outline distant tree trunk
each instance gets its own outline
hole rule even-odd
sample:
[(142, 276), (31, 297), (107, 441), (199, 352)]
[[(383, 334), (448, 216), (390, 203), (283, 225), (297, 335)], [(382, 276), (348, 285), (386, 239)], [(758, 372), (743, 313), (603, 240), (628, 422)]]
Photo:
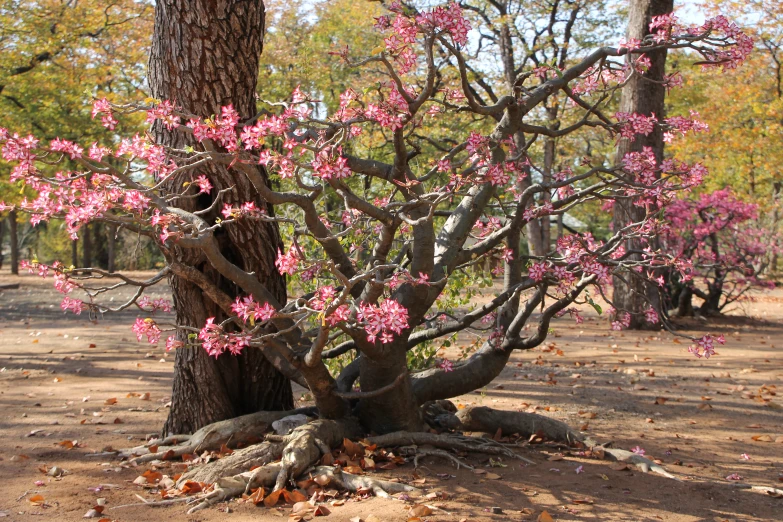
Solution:
[[(255, 91), (258, 74), (258, 61), (262, 49), (265, 15), (263, 2), (256, 0), (158, 0), (155, 9), (155, 24), (149, 68), (149, 83), (154, 97), (174, 101), (189, 112), (205, 117), (219, 113), (222, 106), (231, 104), (245, 120), (256, 114)], [(163, 433), (188, 433), (213, 422), (261, 410), (279, 410), (293, 408), (293, 399), (290, 382), (267, 362), (259, 350), (247, 350), (239, 357), (225, 353), (216, 360), (199, 347), (181, 349), (176, 352), (172, 405)], [(246, 271), (255, 273), (277, 299), (284, 302), (286, 298), (285, 281), (274, 265), (277, 250), (282, 244), (276, 224), (257, 222), (238, 222), (219, 229), (216, 234), (224, 255)], [(262, 200), (244, 175), (218, 166), (203, 169), (214, 187), (211, 196), (184, 200), (182, 207), (191, 210), (208, 207), (218, 190), (235, 187), (223, 197), (226, 203), (237, 204), (252, 201), (272, 215), (274, 210)], [(173, 275), (170, 280), (178, 325), (201, 328), (208, 317), (222, 318), (222, 312), (194, 284)], [(176, 249), (171, 255), (181, 262), (197, 268), (230, 295), (237, 295), (237, 288), (218, 274), (198, 252)], [(200, 147), (182, 133), (157, 126), (153, 130), (158, 143), (179, 147), (188, 144)], [(185, 182), (192, 181), (192, 173), (186, 173), (169, 182), (181, 190)], [(215, 213), (205, 219), (213, 219), (219, 216)]]
[(116, 239), (118, 228), (114, 225), (106, 225), (106, 232), (107, 236), (106, 240), (107, 260), (106, 268), (110, 272), (115, 272), (115, 263), (116, 255), (115, 251), (116, 243)]
[(11, 257), (10, 262), (10, 269), (12, 274), (18, 275), (19, 259), (19, 243), (17, 221), (17, 214), (15, 210), (11, 210), (8, 215), (9, 233), (10, 253)]
[[(660, 121), (664, 115), (665, 88), (662, 82), (665, 73), (666, 49), (647, 53), (651, 63), (649, 70), (643, 75), (634, 74), (622, 90), (619, 111), (647, 115), (654, 114)], [(613, 277), (614, 288), (613, 299), (616, 309), (632, 312), (630, 328), (640, 329), (658, 326), (646, 322), (642, 312), (650, 305), (659, 310), (660, 302), (658, 288), (627, 272), (621, 277)], [(630, 0), (629, 22), (626, 37), (640, 39), (649, 34), (649, 25), (652, 17), (672, 12), (673, 8), (673, 0)], [(640, 151), (645, 147), (651, 147), (659, 163), (663, 158), (663, 133), (658, 127), (648, 136), (637, 136), (634, 142), (625, 139), (619, 140), (615, 162), (620, 165), (626, 153)], [(617, 230), (631, 223), (641, 221), (646, 213), (645, 209), (634, 205), (633, 198), (617, 198), (614, 208), (613, 227)], [(640, 243), (629, 239), (624, 246), (630, 251), (642, 249)]]
[(2, 249), (2, 242), (4, 237), (5, 231), (5, 220), (0, 220), (0, 269), (2, 269), (2, 267), (4, 260), (4, 255)]
[(81, 230), (82, 246), (82, 259), (81, 266), (86, 268), (92, 266), (93, 262), (93, 237), (92, 230), (95, 226), (91, 224), (83, 226)]
[(79, 241), (74, 239), (71, 243), (71, 265), (75, 267), (79, 265), (79, 250), (78, 252)]

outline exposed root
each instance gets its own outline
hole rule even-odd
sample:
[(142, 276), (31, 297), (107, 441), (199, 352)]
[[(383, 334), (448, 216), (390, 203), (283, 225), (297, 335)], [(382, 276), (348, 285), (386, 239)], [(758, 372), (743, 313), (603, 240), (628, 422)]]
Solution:
[[(220, 477), (213, 481), (215, 485), (213, 490), (199, 498), (200, 503), (189, 510), (190, 514), (222, 501), (242, 494), (258, 487), (272, 487), (274, 491), (284, 488), (290, 480), (297, 478), (307, 469), (318, 462), (324, 451), (328, 452), (342, 441), (344, 437), (354, 437), (358, 426), (351, 420), (339, 421), (318, 420), (295, 428), (285, 439), (284, 443), (268, 442), (261, 444), (254, 454), (251, 447), (224, 465), (223, 462), (234, 455), (209, 464), (202, 469), (180, 477), (180, 483), (186, 480), (194, 480), (194, 477)], [(271, 464), (266, 464), (254, 470), (228, 475), (228, 471), (243, 462), (257, 465), (260, 461), (252, 462), (253, 458), (261, 458), (269, 462), (281, 454), (282, 448), (282, 461)]]
[(324, 485), (333, 485), (347, 490), (353, 492), (363, 489), (371, 489), (375, 495), (384, 498), (388, 498), (391, 494), (404, 493), (409, 493), (420, 494), (420, 490), (414, 487), (396, 482), (385, 481), (371, 478), (366, 476), (355, 475), (344, 472), (336, 468), (323, 466), (315, 469), (312, 475), (314, 479), (318, 477), (326, 477), (330, 481)]
[[(541, 434), (548, 440), (565, 444), (569, 446), (580, 443), (589, 448), (601, 448), (606, 456), (611, 460), (631, 463), (644, 472), (652, 472), (674, 480), (681, 480), (650, 459), (629, 451), (608, 447), (608, 444), (601, 444), (573, 430), (566, 424), (560, 421), (543, 416), (529, 413), (504, 411), (483, 407), (472, 407), (457, 411), (454, 415), (459, 421), (461, 429), (467, 431), (479, 431), (493, 433), (500, 429), (502, 433), (509, 435), (516, 433), (524, 437), (528, 437), (535, 434)], [(434, 417), (442, 423), (450, 408), (442, 400), (435, 406), (429, 405), (430, 411), (439, 413)]]
[(257, 466), (262, 466), (279, 459), (285, 444), (281, 442), (272, 442), (268, 441), (235, 451), (230, 455), (225, 456), (220, 459), (201, 466), (195, 467), (182, 474), (178, 482), (183, 483), (192, 481), (209, 484), (216, 483), (221, 477), (228, 477), (240, 474), (244, 471)]
[(198, 504), (188, 510), (188, 514), (194, 513), (217, 503), (240, 495), (247, 491), (260, 487), (269, 487), (274, 484), (282, 468), (279, 463), (265, 465), (253, 471), (249, 471), (227, 477), (222, 477), (215, 482), (213, 490), (204, 495), (197, 498)]
[[(204, 451), (219, 450), (221, 446), (234, 447), (251, 444), (261, 441), (265, 432), (270, 429), (273, 422), (288, 416), (304, 413), (310, 413), (309, 408), (284, 412), (259, 412), (211, 424), (202, 428), (191, 435), (177, 435), (169, 436), (161, 440), (153, 440), (142, 446), (119, 451), (116, 455), (121, 458), (131, 458), (132, 463), (139, 464), (156, 460), (178, 458), (186, 454), (194, 454)], [(154, 453), (149, 448), (155, 448)]]
[(491, 439), (472, 437), (450, 434), (437, 434), (421, 432), (394, 432), (389, 434), (371, 437), (367, 440), (371, 443), (383, 447), (392, 447), (413, 445), (417, 446), (430, 445), (438, 448), (469, 452), (475, 452), (494, 455), (498, 455), (523, 461), (530, 464), (534, 462), (519, 455), (507, 447)]
[(601, 448), (610, 460), (630, 463), (635, 465), (639, 469), (645, 473), (652, 472), (674, 480), (680, 481), (682, 480), (665, 470), (666, 469), (647, 458), (630, 451), (607, 447), (597, 443), (591, 439), (584, 439), (584, 444), (589, 447), (594, 448)]
[(583, 441), (584, 437), (580, 433), (573, 431), (566, 423), (540, 415), (530, 413), (496, 410), (486, 407), (471, 407), (458, 411), (455, 415), (460, 422), (461, 429), (465, 431), (477, 431), (495, 433), (499, 428), (504, 435), (518, 434), (526, 438), (536, 434), (542, 434), (546, 439), (570, 445)]

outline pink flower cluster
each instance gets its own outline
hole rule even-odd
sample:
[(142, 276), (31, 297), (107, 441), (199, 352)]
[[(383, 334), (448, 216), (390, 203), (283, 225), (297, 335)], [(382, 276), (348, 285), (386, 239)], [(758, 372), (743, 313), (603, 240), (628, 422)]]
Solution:
[(141, 318), (137, 318), (132, 328), (137, 337), (137, 341), (141, 341), (146, 336), (148, 344), (156, 344), (160, 341), (161, 331), (154, 320), (150, 318), (143, 319)]
[(240, 118), (238, 112), (234, 109), (232, 105), (221, 107), (221, 114), (211, 120), (203, 121), (199, 118), (191, 119), (186, 125), (193, 130), (194, 137), (199, 141), (212, 140), (224, 148), (229, 152), (236, 152), (238, 149), (238, 144), (236, 128)]
[(250, 335), (244, 334), (225, 333), (223, 327), (214, 323), (215, 317), (211, 317), (206, 320), (205, 325), (198, 334), (198, 339), (202, 341), (202, 345), (209, 355), (217, 358), (223, 353), (227, 351), (233, 355), (239, 355), (243, 349), (250, 345)]
[(270, 320), (276, 314), (276, 309), (268, 303), (260, 304), (254, 300), (253, 296), (242, 298), (237, 297), (231, 308), (233, 312), (245, 322), (252, 321), (253, 323), (257, 321), (265, 322)]
[(705, 335), (697, 340), (695, 345), (691, 345), (688, 349), (689, 352), (698, 357), (710, 358), (711, 356), (716, 354), (714, 344), (716, 342), (722, 345), (726, 343), (723, 334), (716, 337), (709, 335)]
[(152, 124), (159, 119), (168, 130), (172, 130), (180, 126), (180, 118), (174, 114), (174, 106), (169, 100), (164, 100), (156, 106), (148, 111), (146, 121), (148, 124)]
[(368, 304), (364, 303), (360, 305), (359, 312), (359, 318), (364, 324), (364, 328), (367, 334), (368, 341), (373, 343), (380, 338), (380, 341), (385, 344), (392, 342), (393, 338), (392, 333), (400, 334), (409, 327), (408, 322), (408, 313), (406, 309), (396, 301), (392, 299), (386, 299), (379, 305)]
[(110, 130), (114, 130), (119, 122), (113, 115), (111, 104), (105, 97), (94, 102), (91, 114), (94, 120), (96, 116), (101, 115), (101, 122), (103, 126)]

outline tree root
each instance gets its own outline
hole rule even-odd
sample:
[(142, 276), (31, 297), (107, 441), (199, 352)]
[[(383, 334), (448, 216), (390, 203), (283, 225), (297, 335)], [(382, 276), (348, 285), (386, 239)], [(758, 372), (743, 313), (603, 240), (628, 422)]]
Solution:
[(459, 411), (455, 415), (460, 423), (460, 428), (464, 431), (472, 431), (496, 433), (499, 428), (504, 435), (518, 434), (526, 439), (533, 435), (542, 434), (546, 439), (566, 444), (570, 446), (577, 442), (582, 442), (585, 438), (579, 433), (574, 431), (565, 423), (540, 415), (530, 413), (496, 410), (486, 407), (470, 407)]
[[(183, 475), (177, 484), (182, 484), (188, 480), (218, 477), (214, 482), (214, 490), (199, 498), (200, 503), (189, 510), (189, 514), (198, 511), (216, 503), (242, 494), (259, 487), (272, 487), (272, 492), (281, 489), (311, 466), (318, 462), (323, 454), (339, 444), (346, 437), (356, 437), (359, 425), (352, 419), (342, 421), (318, 420), (295, 428), (283, 443), (267, 442), (240, 452), (236, 459), (225, 458)], [(266, 462), (254, 470), (233, 474), (229, 473), (241, 464), (255, 464)], [(278, 463), (268, 464), (282, 453), (282, 459)]]
[[(305, 413), (312, 413), (311, 409), (300, 409), (291, 411), (269, 412), (263, 411), (211, 424), (202, 428), (191, 435), (175, 435), (166, 437), (162, 440), (158, 439), (152, 440), (142, 446), (119, 451), (116, 455), (121, 458), (131, 458), (131, 463), (139, 464), (156, 460), (177, 458), (187, 454), (194, 454), (204, 451), (218, 450), (224, 445), (228, 447), (234, 447), (256, 443), (263, 439), (263, 434), (270, 429), (273, 422), (288, 416)], [(155, 447), (155, 452), (149, 449)]]
[(321, 466), (316, 468), (312, 475), (313, 479), (320, 477), (326, 477), (330, 481), (325, 485), (332, 485), (337, 486), (352, 492), (367, 489), (371, 489), (376, 496), (384, 498), (388, 498), (391, 494), (404, 493), (411, 493), (420, 494), (420, 490), (412, 486), (396, 482), (385, 481), (364, 476), (350, 474), (332, 467)]
[(436, 401), (427, 405), (429, 417), (435, 419), (438, 424), (453, 423), (448, 417), (450, 411), (457, 411), (453, 415), (459, 422), (460, 429), (467, 431), (476, 431), (494, 433), (499, 429), (503, 433), (508, 435), (516, 433), (524, 437), (541, 434), (548, 440), (565, 444), (569, 446), (580, 443), (589, 448), (600, 448), (609, 460), (627, 462), (635, 465), (644, 472), (652, 472), (674, 480), (679, 479), (651, 460), (630, 451), (608, 447), (609, 443), (601, 444), (575, 431), (563, 422), (540, 415), (530, 413), (502, 411), (484, 407), (470, 407), (458, 411), (446, 401)]
[(457, 451), (472, 452), (503, 456), (523, 461), (530, 464), (534, 464), (534, 462), (519, 455), (507, 447), (491, 439), (449, 434), (437, 434), (422, 432), (394, 432), (389, 434), (371, 437), (367, 440), (372, 444), (376, 444), (381, 447), (416, 446), (430, 445), (442, 449), (449, 449)]

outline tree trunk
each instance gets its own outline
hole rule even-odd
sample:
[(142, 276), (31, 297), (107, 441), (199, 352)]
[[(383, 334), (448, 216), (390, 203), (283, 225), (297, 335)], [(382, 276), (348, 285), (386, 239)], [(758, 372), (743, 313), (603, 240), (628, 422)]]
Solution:
[(2, 250), (2, 241), (4, 236), (5, 230), (5, 220), (0, 220), (0, 269), (2, 269), (2, 267), (4, 260), (4, 256)]
[[(222, 106), (232, 105), (244, 120), (256, 115), (255, 92), (258, 70), (258, 61), (262, 48), (265, 10), (262, 1), (244, 0), (158, 0), (155, 9), (155, 26), (149, 68), (149, 79), (152, 95), (160, 100), (171, 100), (186, 110), (206, 118), (219, 113)], [(258, 350), (247, 350), (239, 357), (225, 354), (216, 359), (210, 358), (203, 349), (191, 347), (177, 350), (171, 410), (163, 433), (188, 433), (213, 422), (261, 410), (285, 410), (294, 407), (290, 382), (272, 367)], [(285, 281), (274, 265), (277, 250), (282, 244), (276, 225), (258, 222), (238, 222), (217, 230), (216, 236), (226, 257), (246, 271), (254, 273), (278, 300), (284, 302), (286, 297)], [(212, 166), (199, 173), (208, 176), (214, 188), (210, 196), (185, 200), (181, 205), (191, 211), (208, 207), (219, 190), (234, 187), (233, 191), (224, 195), (224, 202), (236, 205), (251, 201), (272, 215), (273, 211), (258, 195), (246, 177), (233, 170)], [(195, 285), (172, 275), (171, 282), (178, 325), (202, 328), (207, 318), (215, 316), (219, 322), (223, 314)], [(218, 274), (198, 252), (175, 248), (169, 254), (180, 262), (198, 268), (229, 295), (237, 295), (237, 288)], [(156, 125), (153, 130), (158, 142), (170, 146), (194, 145), (186, 135)], [(176, 193), (197, 174), (185, 173), (169, 181)], [(210, 220), (220, 215), (216, 212), (203, 218)]]
[[(644, 75), (635, 74), (622, 89), (619, 111), (647, 115), (655, 114), (659, 121), (664, 117), (665, 88), (662, 82), (665, 73), (666, 49), (646, 53), (652, 64)], [(657, 309), (661, 308), (658, 289), (641, 278), (627, 272), (624, 274), (625, 282), (619, 277), (615, 277), (613, 299), (615, 308), (632, 313), (630, 328), (639, 329), (658, 325), (651, 325), (645, 321), (643, 311), (650, 305)], [(673, 8), (673, 0), (632, 0), (629, 13), (629, 22), (626, 37), (640, 39), (649, 33), (649, 25), (652, 17), (672, 12)], [(624, 138), (618, 144), (615, 164), (621, 164), (623, 158), (627, 153), (640, 151), (645, 147), (651, 147), (659, 163), (663, 158), (663, 132), (658, 127), (648, 136), (636, 136), (634, 143)], [(633, 198), (617, 198), (614, 208), (613, 226), (616, 231), (630, 223), (641, 221), (646, 215), (646, 209), (634, 205)], [(630, 251), (643, 248), (638, 241), (627, 240), (625, 247)]]
[(17, 221), (17, 214), (15, 210), (11, 210), (8, 215), (9, 233), (10, 253), (11, 257), (10, 262), (10, 269), (12, 274), (18, 275), (19, 257), (19, 243)]
[(79, 254), (78, 250), (79, 242), (78, 240), (71, 240), (71, 265), (75, 267), (79, 265)]
[(115, 250), (116, 246), (116, 238), (118, 230), (117, 226), (106, 224), (106, 233), (107, 235), (106, 240), (107, 260), (106, 267), (109, 272), (115, 272), (115, 264), (116, 254)]
[(82, 243), (82, 261), (81, 266), (85, 268), (91, 267), (93, 262), (93, 235), (92, 230), (95, 225), (90, 224), (84, 226), (81, 231)]

